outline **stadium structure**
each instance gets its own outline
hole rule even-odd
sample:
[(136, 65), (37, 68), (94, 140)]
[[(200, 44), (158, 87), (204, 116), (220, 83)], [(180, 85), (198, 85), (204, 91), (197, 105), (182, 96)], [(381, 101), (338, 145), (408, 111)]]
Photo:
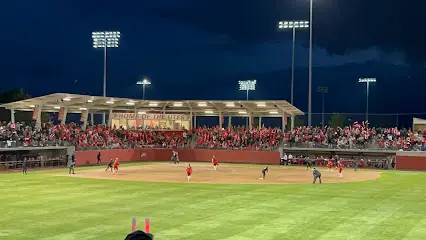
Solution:
[(253, 126), (254, 118), (258, 118), (259, 127), (261, 126), (263, 117), (281, 117), (283, 129), (287, 124), (287, 118), (293, 116), (304, 115), (304, 113), (300, 110), (284, 100), (260, 100), (252, 101), (230, 100), (165, 100), (167, 101), (133, 99), (127, 98), (106, 97), (60, 93), (56, 93), (1, 105), (3, 107), (10, 110), (11, 114), (11, 121), (15, 123), (15, 111), (33, 111), (33, 118), (36, 122), (37, 126), (41, 126), (41, 112), (58, 113), (58, 119), (64, 124), (67, 118), (67, 113), (74, 113), (81, 114), (81, 120), (83, 128), (87, 125), (89, 118), (92, 125), (94, 122), (94, 114), (108, 114), (108, 118), (103, 124), (122, 126), (126, 128), (130, 126), (163, 126), (172, 129), (178, 129), (182, 128), (189, 129), (196, 125), (197, 117), (202, 116), (218, 116), (218, 125), (222, 127), (225, 117), (229, 118), (228, 125), (232, 124), (232, 117), (247, 117), (249, 122), (249, 126)]

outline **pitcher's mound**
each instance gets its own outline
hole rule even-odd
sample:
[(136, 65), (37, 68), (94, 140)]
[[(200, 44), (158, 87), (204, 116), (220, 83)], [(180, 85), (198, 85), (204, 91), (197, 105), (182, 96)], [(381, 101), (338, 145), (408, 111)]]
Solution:
[[(261, 171), (264, 166), (260, 165), (244, 165), (222, 164), (214, 171), (211, 164), (203, 163), (192, 163), (193, 173), (190, 182), (201, 183), (215, 183), (238, 184), (275, 184), (298, 183), (312, 183), (313, 179), (312, 170), (306, 170), (306, 167), (290, 167), (270, 166), (266, 178), (262, 180), (262, 175)], [(185, 169), (187, 165), (186, 163), (181, 163), (177, 165), (173, 165), (162, 163), (155, 163), (157, 164), (128, 167), (122, 167), (117, 175), (114, 175), (110, 172), (105, 172), (104, 169), (76, 171), (76, 174), (72, 177), (122, 180), (152, 182), (188, 182)], [(380, 172), (370, 171), (354, 171), (352, 168), (344, 169), (342, 179), (337, 171), (330, 172), (323, 168), (317, 168), (321, 171), (323, 183), (352, 182), (376, 179), (380, 177)], [(57, 176), (68, 176), (65, 172), (64, 174), (54, 174)]]

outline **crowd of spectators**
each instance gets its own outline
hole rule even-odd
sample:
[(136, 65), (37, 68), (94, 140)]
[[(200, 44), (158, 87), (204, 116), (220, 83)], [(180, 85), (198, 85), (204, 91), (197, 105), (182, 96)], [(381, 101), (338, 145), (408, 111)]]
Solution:
[(295, 147), (307, 147), (353, 149), (377, 149), (400, 150), (426, 150), (426, 133), (416, 132), (406, 129), (369, 127), (367, 123), (355, 123), (349, 126), (334, 128), (330, 127), (313, 127), (301, 126), (288, 131), (283, 131), (278, 128), (258, 128), (250, 129), (246, 127), (231, 127), (227, 128), (213, 127), (200, 127), (191, 131), (174, 131), (169, 129), (149, 128), (125, 129), (121, 127), (115, 127), (109, 128), (101, 125), (89, 126), (83, 130), (78, 124), (55, 125), (51, 123), (44, 123), (39, 130), (33, 124), (15, 123), (0, 123), (0, 139), (1, 147), (26, 146), (73, 145), (79, 148), (131, 148), (135, 147), (180, 148), (189, 147), (229, 149), (273, 150), (280, 146)]
[(275, 128), (249, 129), (245, 127), (230, 127), (225, 129), (218, 127), (211, 128), (203, 127), (195, 130), (196, 137), (196, 146), (203, 148), (235, 149), (271, 150), (280, 146), (283, 142), (283, 137), (284, 135), (281, 129)]
[(398, 150), (417, 150), (426, 151), (426, 132), (415, 132), (407, 129), (387, 128), (378, 128), (370, 127), (365, 123), (360, 124), (356, 122), (350, 126), (333, 128), (329, 127), (319, 128), (321, 127), (298, 127), (285, 133), (284, 142), (291, 146), (300, 146), (309, 147), (328, 148), (351, 149), (375, 149)]
[(84, 130), (78, 125), (73, 123), (64, 125), (55, 125), (51, 123), (44, 123), (41, 128), (37, 129), (34, 125), (27, 125), (23, 123), (18, 123), (14, 124), (8, 123), (2, 123), (0, 126), (0, 139), (1, 147), (39, 146), (62, 145), (60, 146), (73, 145), (78, 149), (101, 148), (122, 148), (145, 147), (172, 148), (182, 148), (187, 145), (191, 136), (187, 131), (175, 131), (164, 129), (131, 129), (127, 130), (122, 128), (109, 128), (102, 125), (89, 126)]

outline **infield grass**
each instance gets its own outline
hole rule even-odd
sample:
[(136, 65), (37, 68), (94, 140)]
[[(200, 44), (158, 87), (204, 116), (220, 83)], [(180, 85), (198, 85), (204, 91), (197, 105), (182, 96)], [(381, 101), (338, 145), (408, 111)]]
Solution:
[(0, 239), (84, 240), (89, 239), (117, 240), (122, 239), (131, 231), (131, 216), (136, 216), (142, 230), (144, 217), (150, 217), (152, 224), (151, 228), (156, 240), (211, 240), (215, 239), (242, 240), (300, 239), (304, 240), (385, 239), (408, 239), (417, 240), (426, 239), (426, 172), (409, 172), (385, 171), (379, 180), (350, 183), (327, 184), (245, 185), (150, 183), (48, 176), (49, 171), (37, 171), (25, 176), (19, 173), (0, 174)]

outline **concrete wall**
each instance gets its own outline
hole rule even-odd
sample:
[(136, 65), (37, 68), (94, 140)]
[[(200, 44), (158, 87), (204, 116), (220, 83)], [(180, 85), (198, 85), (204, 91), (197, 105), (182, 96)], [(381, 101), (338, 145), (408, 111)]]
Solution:
[(426, 152), (406, 152), (402, 151), (396, 153), (396, 168), (399, 170), (426, 170)]
[[(280, 161), (280, 153), (277, 151), (272, 152), (266, 151), (231, 150), (211, 150), (197, 149), (193, 150), (189, 149), (178, 149), (179, 157), (180, 161), (187, 162), (211, 162), (212, 157), (214, 154), (220, 163), (248, 163), (278, 165)], [(172, 151), (171, 149), (117, 149), (113, 150), (101, 150), (75, 151), (76, 161), (76, 165), (80, 166), (88, 164), (96, 164), (97, 160), (97, 153), (101, 151), (101, 156), (102, 162), (106, 163), (111, 159), (119, 158), (122, 161), (147, 161), (151, 162), (156, 161), (169, 161), (171, 157)], [(146, 153), (145, 157), (141, 158), (142, 153)]]
[[(276, 151), (271, 152), (267, 151), (232, 150), (188, 149), (178, 149), (180, 160), (184, 162), (210, 162), (213, 155), (222, 163), (246, 163), (263, 164), (278, 165), (280, 158), (280, 152)], [(171, 149), (116, 149), (114, 150), (100, 150), (102, 157), (102, 162), (106, 163), (111, 159), (119, 158), (122, 161), (148, 161), (152, 162), (159, 161), (169, 161), (171, 157), (172, 151)], [(426, 152), (396, 152), (396, 168), (399, 170), (426, 170)], [(96, 164), (98, 150), (90, 150), (86, 151), (78, 151), (75, 153), (77, 166), (80, 166), (88, 164)], [(143, 158), (140, 158), (143, 152), (147, 155)]]

